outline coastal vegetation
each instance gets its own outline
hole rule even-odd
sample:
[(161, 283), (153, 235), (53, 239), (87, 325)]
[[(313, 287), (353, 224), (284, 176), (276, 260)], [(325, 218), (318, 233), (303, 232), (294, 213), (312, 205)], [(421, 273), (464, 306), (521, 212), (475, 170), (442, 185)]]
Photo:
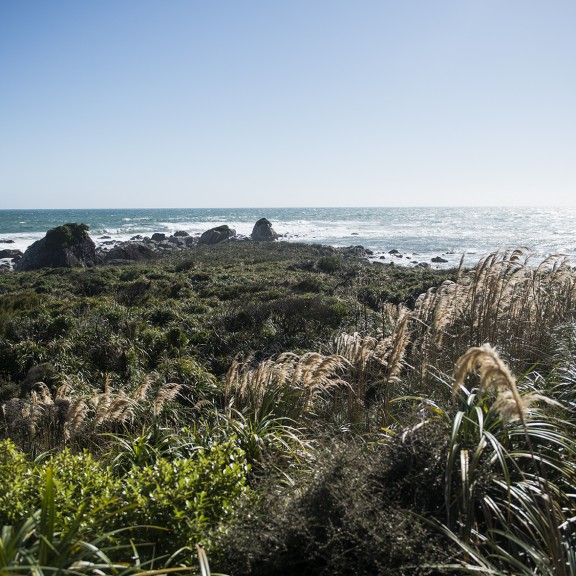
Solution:
[(488, 255), (473, 269), (436, 270), (367, 262), (344, 250), (294, 244), (238, 242), (198, 248), (141, 264), (6, 273), (0, 276), (0, 574), (209, 574), (211, 569), (232, 575), (576, 574), (576, 323), (576, 275), (566, 259), (557, 256), (534, 264), (522, 250)]

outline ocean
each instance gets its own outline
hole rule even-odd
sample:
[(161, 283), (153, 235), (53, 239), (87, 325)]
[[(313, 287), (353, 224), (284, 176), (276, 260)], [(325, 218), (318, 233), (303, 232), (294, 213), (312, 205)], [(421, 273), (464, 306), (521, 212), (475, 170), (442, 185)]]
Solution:
[[(124, 242), (137, 234), (149, 236), (155, 232), (172, 233), (182, 229), (194, 236), (220, 224), (227, 224), (240, 234), (249, 236), (256, 221), (263, 217), (268, 218), (283, 241), (313, 243), (342, 247), (361, 245), (373, 251), (375, 260), (399, 263), (431, 262), (432, 258), (440, 257), (448, 262), (433, 267), (457, 265), (463, 255), (466, 265), (473, 265), (483, 256), (495, 250), (507, 250), (523, 247), (534, 254), (535, 261), (557, 253), (569, 255), (573, 264), (576, 257), (576, 208), (485, 208), (305, 208), (175, 209), (0, 210), (0, 248), (15, 248), (25, 251), (30, 244), (43, 237), (48, 229), (69, 222), (86, 223), (89, 227), (91, 236), (97, 244), (104, 241), (101, 237), (105, 235)], [(403, 258), (389, 255), (390, 250), (398, 250)], [(9, 244), (1, 243), (2, 240), (14, 240)]]

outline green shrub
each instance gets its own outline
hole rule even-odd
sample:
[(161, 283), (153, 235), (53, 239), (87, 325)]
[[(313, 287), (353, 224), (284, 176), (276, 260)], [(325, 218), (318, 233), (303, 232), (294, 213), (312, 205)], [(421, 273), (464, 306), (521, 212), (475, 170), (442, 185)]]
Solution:
[(231, 441), (195, 452), (193, 459), (181, 459), (169, 460), (160, 456), (153, 465), (132, 468), (123, 480), (123, 498), (128, 508), (122, 516), (122, 525), (156, 526), (169, 530), (170, 538), (142, 528), (138, 532), (147, 540), (157, 540), (158, 550), (167, 551), (183, 546), (194, 547), (196, 543), (208, 544), (212, 532), (222, 523), (230, 520), (240, 498), (247, 490), (246, 476), (249, 468), (242, 452)]
[(316, 267), (319, 271), (327, 273), (334, 273), (342, 269), (344, 264), (342, 258), (338, 256), (322, 256), (316, 263)]
[(40, 479), (34, 472), (32, 465), (24, 454), (9, 440), (0, 441), (0, 526), (16, 524), (39, 507), (40, 499), (38, 492), (40, 484)]
[(57, 526), (61, 529), (69, 527), (76, 517), (81, 505), (85, 508), (86, 512), (83, 518), (84, 527), (93, 535), (97, 533), (106, 531), (106, 525), (111, 523), (110, 515), (119, 508), (121, 485), (119, 479), (114, 477), (111, 470), (89, 453), (85, 451), (77, 454), (72, 454), (68, 448), (64, 451), (50, 459), (40, 471), (41, 476), (44, 477), (49, 467), (53, 472), (53, 479), (55, 487), (55, 508), (57, 520)]

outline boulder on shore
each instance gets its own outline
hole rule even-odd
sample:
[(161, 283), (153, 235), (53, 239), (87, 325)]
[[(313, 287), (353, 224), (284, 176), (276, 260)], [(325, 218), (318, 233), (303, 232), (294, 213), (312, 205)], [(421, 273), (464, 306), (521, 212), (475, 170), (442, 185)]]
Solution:
[(279, 236), (274, 230), (270, 221), (265, 218), (260, 218), (255, 224), (252, 231), (251, 239), (255, 241), (272, 241), (277, 240)]
[(135, 242), (126, 242), (111, 249), (104, 257), (106, 263), (115, 263), (116, 261), (131, 262), (139, 262), (149, 260), (155, 257), (155, 253), (153, 249), (141, 243)]
[(15, 270), (20, 271), (36, 270), (41, 268), (74, 267), (92, 267), (102, 262), (96, 253), (96, 246), (88, 234), (89, 227), (84, 224), (68, 223), (52, 229), (47, 232), (45, 237), (33, 243), (26, 251), (22, 257), (15, 265)]
[(222, 225), (211, 229), (203, 233), (198, 241), (198, 245), (212, 245), (217, 244), (221, 242), (229, 240), (236, 236), (236, 230), (232, 229), (227, 225)]
[(23, 255), (21, 251), (17, 249), (3, 249), (1, 250), (0, 251), (0, 259), (5, 259), (3, 258), (11, 259), (18, 258), (22, 256)]

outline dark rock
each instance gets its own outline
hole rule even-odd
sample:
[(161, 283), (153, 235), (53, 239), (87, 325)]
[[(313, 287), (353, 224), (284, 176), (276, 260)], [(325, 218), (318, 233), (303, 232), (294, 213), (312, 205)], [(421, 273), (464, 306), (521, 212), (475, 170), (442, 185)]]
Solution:
[(421, 263), (417, 264), (417, 267), (424, 268), (430, 268), (430, 264), (429, 264), (426, 262), (419, 262)]
[(363, 258), (369, 255), (366, 249), (363, 246), (360, 245), (356, 246), (352, 246), (340, 248), (338, 250), (343, 256), (348, 257)]
[(395, 249), (393, 249), (388, 252), (390, 254), (398, 254), (400, 253), (399, 250)]
[(185, 242), (183, 238), (174, 236), (170, 236), (168, 239), (168, 242), (177, 246), (184, 246), (185, 244)]
[(437, 263), (445, 263), (449, 261), (441, 257), (435, 257), (431, 259), (432, 262)]
[(111, 236), (107, 235), (104, 235), (98, 238), (101, 240), (106, 240), (111, 239)]
[(303, 260), (296, 263), (287, 266), (287, 270), (293, 271), (298, 270), (306, 270), (310, 271), (314, 269), (316, 263), (312, 260)]
[(127, 242), (111, 249), (105, 256), (105, 262), (108, 264), (118, 260), (133, 262), (145, 261), (154, 258), (155, 254), (153, 249), (143, 244), (134, 242)]
[(0, 259), (7, 258), (11, 259), (19, 257), (20, 257), (24, 254), (19, 250), (9, 249), (2, 249), (4, 250), (0, 250)]
[(184, 231), (178, 231), (174, 233), (175, 238), (176, 237), (186, 237), (190, 236), (188, 232)]
[(222, 225), (211, 229), (203, 233), (198, 241), (198, 245), (212, 245), (217, 244), (221, 242), (229, 240), (236, 235), (236, 231), (228, 226), (226, 225)]
[(166, 240), (166, 234), (162, 233), (153, 233), (151, 239), (156, 242), (160, 242)]
[(0, 239), (0, 243), (12, 244), (16, 242), (15, 241), (11, 239)]
[(255, 224), (253, 228), (251, 236), (252, 240), (257, 241), (273, 241), (278, 239), (278, 234), (274, 230), (270, 221), (265, 218), (260, 218)]
[(196, 245), (198, 241), (198, 239), (191, 236), (189, 236), (185, 238), (185, 245), (188, 247), (192, 247)]
[(89, 267), (100, 263), (100, 259), (96, 252), (96, 246), (88, 234), (88, 226), (84, 224), (68, 223), (49, 230), (44, 238), (33, 243), (26, 251), (20, 261), (16, 264), (15, 269), (19, 271), (35, 270), (40, 268), (75, 267)]
[(139, 234), (134, 236), (129, 240), (134, 241), (140, 241), (144, 240), (144, 237), (141, 235)]

